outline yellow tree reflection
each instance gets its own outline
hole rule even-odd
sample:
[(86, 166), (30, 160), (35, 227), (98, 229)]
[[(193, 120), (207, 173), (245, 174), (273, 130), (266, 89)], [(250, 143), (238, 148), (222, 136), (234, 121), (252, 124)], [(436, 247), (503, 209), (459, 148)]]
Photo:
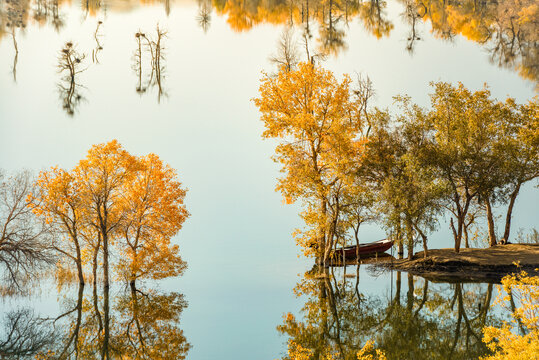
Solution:
[(139, 289), (132, 283), (129, 291), (119, 298), (116, 303), (117, 321), (114, 346), (123, 357), (133, 359), (185, 359), (191, 346), (187, 341), (179, 325), (181, 312), (188, 305), (180, 293), (163, 293), (150, 289)]
[(408, 274), (403, 294), (402, 274), (397, 271), (395, 284), (391, 284), (390, 297), (368, 295), (359, 291), (361, 284), (357, 285), (356, 280), (327, 268), (323, 275), (308, 273), (295, 289), (296, 294), (306, 298), (300, 319), (289, 313), (285, 317), (282, 325), (277, 328), (279, 332), (288, 336), (289, 352), (283, 359), (357, 359), (358, 352), (370, 340), (374, 340), (377, 348), (381, 349), (388, 359), (412, 358), (417, 359), (463, 359), (476, 358), (488, 351), (481, 339), (481, 330), (486, 325), (500, 322), (489, 311), (492, 298), (492, 284), (435, 284)]

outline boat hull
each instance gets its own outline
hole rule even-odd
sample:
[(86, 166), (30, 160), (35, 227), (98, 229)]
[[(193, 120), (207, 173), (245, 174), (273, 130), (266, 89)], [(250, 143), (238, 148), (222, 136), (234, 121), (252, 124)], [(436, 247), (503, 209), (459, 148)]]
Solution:
[(343, 248), (337, 249), (334, 254), (337, 257), (342, 257), (344, 252), (345, 258), (355, 258), (358, 256), (366, 255), (370, 255), (378, 253), (382, 253), (386, 251), (392, 247), (394, 241), (386, 239), (375, 242), (366, 244), (355, 245)]

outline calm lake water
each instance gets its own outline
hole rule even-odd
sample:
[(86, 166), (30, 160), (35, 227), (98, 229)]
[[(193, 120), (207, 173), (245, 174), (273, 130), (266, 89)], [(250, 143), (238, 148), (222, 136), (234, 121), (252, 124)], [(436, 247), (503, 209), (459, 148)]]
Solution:
[[(408, 93), (417, 104), (428, 105), (429, 81), (461, 82), (474, 91), (487, 82), (495, 98), (511, 96), (523, 103), (537, 94), (539, 67), (537, 17), (523, 26), (517, 38), (507, 35), (504, 6), (489, 2), (473, 7), (474, 2), (440, 2), (373, 1), (355, 2), (311, 1), (152, 1), (114, 0), (108, 1), (0, 0), (0, 168), (12, 172), (22, 169), (37, 171), (55, 165), (71, 169), (92, 145), (116, 139), (132, 154), (154, 153), (178, 171), (182, 183), (188, 188), (187, 207), (191, 214), (176, 240), (189, 267), (183, 277), (142, 284), (139, 293), (119, 284), (110, 291), (113, 331), (111, 343), (119, 349), (128, 348), (125, 330), (137, 319), (144, 322), (158, 354), (167, 344), (154, 339), (165, 333), (177, 350), (189, 359), (273, 359), (285, 356), (288, 339), (298, 339), (314, 346), (331, 346), (351, 358), (352, 350), (371, 338), (388, 351), (389, 359), (420, 358), (473, 358), (483, 351), (480, 329), (484, 324), (497, 324), (508, 312), (487, 309), (497, 293), (489, 284), (436, 284), (403, 273), (379, 272), (362, 264), (357, 275), (354, 267), (322, 279), (305, 276), (313, 262), (300, 256), (290, 233), (301, 224), (298, 205), (284, 205), (280, 195), (273, 191), (280, 169), (271, 160), (275, 143), (261, 140), (263, 127), (251, 98), (256, 97), (262, 72), (276, 71), (271, 61), (283, 31), (291, 22), (303, 57), (302, 35), (308, 24), (310, 53), (329, 52), (323, 64), (340, 76), (344, 73), (369, 75), (376, 89), (376, 104), (391, 109), (393, 95)], [(42, 349), (59, 349), (68, 339), (79, 318), (88, 344), (100, 326), (88, 317), (93, 299), (92, 287), (62, 287), (47, 282), (30, 297), (3, 298), (0, 313), (0, 346), (16, 316), (29, 326), (26, 333), (42, 340)], [(530, 184), (522, 190), (514, 212), (513, 229), (527, 231), (537, 225), (539, 197)], [(59, 72), (59, 53), (67, 42), (72, 42), (82, 58), (74, 87)], [(165, 31), (160, 69), (152, 69), (147, 51), (138, 54), (137, 31), (155, 40), (158, 28)], [(448, 225), (442, 222), (438, 232), (430, 236), (430, 247), (451, 247)], [(384, 230), (374, 224), (364, 227), (362, 236), (367, 242), (385, 237)], [(128, 312), (127, 302), (138, 301), (141, 310), (139, 315)], [(47, 319), (75, 309), (54, 324)], [(89, 345), (87, 354), (98, 351)]]

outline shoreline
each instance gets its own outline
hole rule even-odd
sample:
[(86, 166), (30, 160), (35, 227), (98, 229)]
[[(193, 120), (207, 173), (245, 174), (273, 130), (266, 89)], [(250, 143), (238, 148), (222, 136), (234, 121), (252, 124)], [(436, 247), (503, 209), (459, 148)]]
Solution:
[(428, 250), (428, 256), (423, 258), (423, 251), (416, 253), (412, 260), (404, 259), (395, 259), (377, 264), (377, 266), (392, 270), (403, 271), (418, 275), (435, 282), (439, 281), (448, 282), (457, 281), (498, 283), (505, 276), (512, 273), (517, 273), (523, 270), (532, 275), (539, 275), (539, 244), (509, 244), (505, 245), (498, 245), (488, 248), (477, 248), (461, 249), (458, 254), (451, 248)]

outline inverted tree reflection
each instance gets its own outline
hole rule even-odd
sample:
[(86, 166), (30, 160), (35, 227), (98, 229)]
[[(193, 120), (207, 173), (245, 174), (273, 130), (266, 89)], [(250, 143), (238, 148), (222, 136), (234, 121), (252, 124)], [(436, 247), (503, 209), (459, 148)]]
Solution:
[[(165, 61), (164, 40), (167, 36), (167, 32), (159, 28), (157, 24), (156, 29), (155, 36), (145, 33), (139, 30), (135, 35), (136, 43), (137, 46), (134, 52), (132, 68), (137, 76), (136, 92), (141, 95), (145, 93), (148, 89), (157, 88), (157, 99), (159, 104), (161, 97), (167, 95), (163, 86), (165, 67)], [(148, 62), (150, 66), (148, 67)]]
[(103, 48), (100, 40), (102, 36), (102, 35), (99, 31), (101, 26), (103, 22), (100, 19), (97, 23), (96, 29), (94, 33), (94, 39), (96, 44), (95, 48), (92, 51), (92, 59), (93, 63), (99, 63), (99, 59), (98, 56), (100, 52)]
[(199, 0), (198, 3), (199, 10), (196, 19), (199, 26), (206, 34), (211, 24), (211, 18), (212, 6), (211, 1), (207, 0)]
[(73, 116), (75, 113), (77, 108), (84, 99), (81, 92), (81, 84), (78, 83), (78, 75), (86, 69), (83, 66), (83, 61), (85, 58), (85, 54), (78, 52), (75, 46), (72, 42), (67, 42), (61, 50), (58, 57), (58, 71), (61, 75), (60, 81), (57, 84), (57, 86), (62, 103), (63, 108), (69, 116)]
[(53, 334), (50, 328), (40, 319), (36, 316), (32, 310), (25, 308), (7, 312), (0, 320), (2, 323), (0, 327), (0, 359), (19, 359), (29, 357), (44, 351), (50, 346), (53, 341)]
[[(420, 34), (428, 22), (429, 31), (437, 38), (451, 42), (458, 34), (488, 50), (490, 60), (496, 65), (513, 69), (522, 77), (538, 84), (539, 79), (538, 42), (539, 10), (534, 0), (494, 2), (480, 2), (469, 0), (450, 1), (432, 0), (398, 0), (403, 8), (399, 12), (409, 30), (404, 36), (407, 51), (413, 52), (416, 43), (424, 38)], [(227, 0), (217, 1), (199, 0), (199, 10), (195, 20), (205, 32), (210, 26), (212, 7), (218, 15), (226, 18), (231, 29), (235, 31), (247, 31), (262, 23), (297, 27), (309, 38), (314, 37), (316, 42), (324, 52), (335, 54), (346, 48), (347, 25), (358, 17), (367, 32), (378, 38), (389, 36), (395, 27), (396, 20), (388, 12), (388, 1), (380, 0), (273, 0), (269, 1), (253, 0)], [(0, 9), (0, 37), (9, 36), (11, 32), (6, 15), (16, 16), (25, 27), (30, 17), (41, 25), (49, 24), (58, 31), (65, 25), (64, 17), (60, 12), (61, 0), (11, 0), (5, 9)], [(107, 2), (91, 0), (81, 3), (85, 14), (96, 16), (107, 10)], [(143, 0), (130, 0), (120, 8), (113, 8), (116, 12), (132, 8), (141, 3), (154, 4)], [(162, 0), (165, 12), (169, 14), (171, 5), (169, 0)]]
[(486, 325), (499, 323), (498, 315), (490, 314), (493, 284), (440, 284), (406, 274), (407, 282), (403, 284), (402, 273), (396, 272), (389, 296), (374, 296), (365, 294), (361, 288), (361, 283), (340, 271), (338, 275), (331, 269), (327, 270), (321, 275), (307, 274), (295, 289), (296, 294), (307, 297), (299, 319), (290, 313), (286, 315), (283, 324), (278, 327), (279, 332), (288, 336), (290, 344), (294, 344), (311, 351), (312, 359), (321, 359), (331, 355), (336, 359), (356, 359), (357, 353), (368, 340), (375, 340), (376, 346), (384, 351), (388, 359), (412, 358), (417, 359), (464, 359), (475, 358), (488, 352), (482, 340), (482, 328)]
[[(63, 291), (72, 292), (63, 299), (63, 313), (53, 318), (41, 319), (39, 330), (48, 336), (35, 337), (33, 346), (26, 351), (25, 355), (43, 359), (115, 359), (119, 358), (136, 359), (184, 359), (191, 348), (180, 326), (180, 317), (187, 304), (182, 294), (174, 292), (167, 292), (150, 288), (140, 288), (134, 283), (128, 287), (112, 291), (105, 287), (101, 294), (96, 287), (89, 291), (82, 285), (78, 285), (78, 291), (69, 291), (69, 284), (62, 285)], [(0, 340), (0, 355), (2, 350)], [(50, 335), (54, 331), (54, 338)]]
[(28, 15), (28, 1), (10, 1), (6, 2), (5, 9), (0, 10), (0, 24), (5, 23), (5, 30), (0, 32), (0, 37), (2, 36), (2, 32), (7, 32), (11, 34), (14, 52), (12, 70), (13, 81), (17, 82), (17, 66), (19, 51), (16, 35), (17, 29), (24, 29), (26, 26)]

